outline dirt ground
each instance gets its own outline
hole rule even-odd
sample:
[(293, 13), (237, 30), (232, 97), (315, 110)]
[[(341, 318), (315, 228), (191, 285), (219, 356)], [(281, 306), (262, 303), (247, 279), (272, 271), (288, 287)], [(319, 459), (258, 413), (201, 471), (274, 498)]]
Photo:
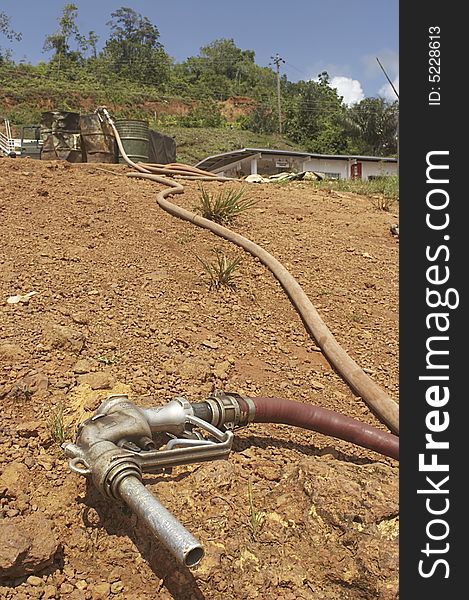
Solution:
[[(191, 570), (181, 567), (124, 506), (108, 502), (83, 478), (70, 472), (59, 442), (61, 425), (70, 433), (111, 393), (126, 392), (139, 406), (159, 405), (180, 394), (191, 401), (202, 400), (215, 388), (256, 396), (278, 396), (323, 406), (385, 429), (327, 363), (277, 281), (260, 262), (212, 234), (164, 213), (154, 201), (159, 184), (125, 177), (127, 166), (0, 159), (0, 526), (4, 529), (0, 558), (0, 598), (39, 598), (141, 600), (151, 599), (389, 599), (398, 597), (398, 462), (345, 442), (308, 431), (280, 425), (252, 425), (236, 432), (234, 450), (228, 460), (178, 467), (170, 473), (144, 477), (146, 486), (203, 544), (206, 554), (199, 566)], [(398, 396), (398, 241), (389, 230), (398, 220), (396, 202), (389, 212), (378, 209), (373, 198), (317, 189), (309, 182), (284, 184), (251, 184), (247, 193), (259, 203), (235, 221), (233, 228), (271, 251), (299, 281), (342, 346), (395, 400)], [(209, 291), (208, 278), (196, 256), (210, 261), (219, 247), (231, 258), (242, 255), (236, 290)], [(198, 183), (188, 181), (185, 192), (174, 201), (191, 210), (198, 199)], [(9, 304), (8, 297), (36, 292), (27, 300)], [(205, 187), (213, 192), (227, 184), (209, 183)]]

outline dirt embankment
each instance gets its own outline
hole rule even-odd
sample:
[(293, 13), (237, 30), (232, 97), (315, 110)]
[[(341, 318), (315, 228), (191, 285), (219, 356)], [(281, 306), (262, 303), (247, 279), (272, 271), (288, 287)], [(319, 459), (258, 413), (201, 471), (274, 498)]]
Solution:
[[(320, 405), (382, 427), (330, 367), (307, 334), (282, 289), (260, 263), (243, 254), (236, 291), (211, 292), (197, 256), (210, 260), (216, 247), (234, 258), (241, 250), (161, 211), (153, 200), (159, 185), (125, 178), (127, 167), (81, 164), (0, 159), (0, 397), (2, 416), (0, 434), (0, 598), (23, 600), (34, 598), (144, 600), (152, 598), (297, 600), (389, 599), (398, 597), (398, 523), (397, 464), (393, 460), (319, 434), (278, 425), (252, 425), (236, 433), (235, 449), (227, 461), (177, 467), (170, 473), (144, 478), (147, 486), (203, 544), (207, 555), (192, 572), (179, 566), (126, 509), (103, 498), (84, 479), (70, 473), (57, 440), (59, 423), (69, 429), (92, 413), (107, 394), (123, 390), (140, 406), (161, 404), (180, 393), (192, 401), (203, 399), (215, 387), (251, 395), (275, 395)], [(396, 399), (398, 367), (397, 326), (398, 243), (389, 230), (397, 215), (377, 210), (371, 199), (344, 193), (317, 191), (309, 182), (284, 185), (253, 185), (247, 190), (259, 203), (235, 223), (235, 229), (267, 248), (296, 276), (341, 344)], [(191, 182), (177, 202), (191, 209), (198, 198), (198, 186)], [(27, 301), (8, 304), (9, 296), (38, 292)], [(206, 187), (214, 192), (223, 184), (213, 183)]]
[[(139, 101), (132, 105), (132, 111), (138, 110), (141, 119), (144, 114), (148, 120), (156, 119), (166, 115), (179, 117), (188, 115), (193, 111), (203, 105), (203, 101), (175, 98), (167, 98), (167, 99)], [(67, 98), (67, 105), (72, 105), (74, 111), (84, 114), (92, 113), (100, 103), (104, 103), (113, 114), (120, 114), (129, 110), (129, 106), (100, 98), (95, 95), (90, 96), (76, 92), (70, 91)], [(226, 100), (214, 102), (222, 116), (229, 122), (235, 122), (238, 118), (251, 114), (258, 104), (257, 100), (247, 97), (231, 97)], [(33, 107), (40, 112), (63, 110), (63, 98), (51, 98), (50, 94), (38, 91), (31, 93), (28, 97), (29, 108)], [(0, 115), (9, 113), (18, 105), (18, 98), (0, 92)]]

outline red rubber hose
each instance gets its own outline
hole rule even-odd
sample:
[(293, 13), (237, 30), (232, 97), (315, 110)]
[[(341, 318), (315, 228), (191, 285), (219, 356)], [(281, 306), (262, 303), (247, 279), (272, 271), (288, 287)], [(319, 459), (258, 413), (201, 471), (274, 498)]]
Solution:
[(253, 422), (262, 423), (276, 423), (290, 425), (314, 431), (350, 442), (377, 452), (383, 455), (399, 460), (399, 437), (349, 417), (321, 407), (280, 398), (272, 397), (256, 397), (251, 399), (255, 406), (255, 414)]

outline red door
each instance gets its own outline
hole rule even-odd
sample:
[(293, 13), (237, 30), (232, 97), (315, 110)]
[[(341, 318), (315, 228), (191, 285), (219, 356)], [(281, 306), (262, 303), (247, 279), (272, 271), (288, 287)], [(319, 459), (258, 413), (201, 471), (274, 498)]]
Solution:
[(351, 165), (351, 179), (361, 179), (362, 177), (362, 163), (360, 162), (356, 162)]

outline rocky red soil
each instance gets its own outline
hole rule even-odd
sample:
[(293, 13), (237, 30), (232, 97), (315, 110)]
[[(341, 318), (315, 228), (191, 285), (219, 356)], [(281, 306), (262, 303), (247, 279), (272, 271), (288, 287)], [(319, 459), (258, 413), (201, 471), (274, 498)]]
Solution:
[[(398, 464), (393, 460), (337, 439), (281, 425), (252, 425), (237, 432), (234, 450), (228, 460), (178, 467), (170, 473), (145, 477), (145, 484), (202, 543), (207, 553), (199, 566), (191, 570), (181, 567), (124, 506), (108, 501), (84, 479), (70, 472), (60, 444), (62, 426), (69, 440), (75, 428), (111, 393), (124, 392), (139, 406), (159, 405), (180, 394), (192, 401), (203, 400), (215, 387), (254, 396), (275, 395), (327, 407), (385, 429), (327, 363), (276, 280), (259, 262), (223, 240), (161, 211), (154, 199), (161, 185), (125, 177), (126, 166), (0, 159), (0, 405), (0, 599), (39, 598), (141, 600), (151, 599), (389, 599), (398, 597)], [(259, 203), (236, 220), (233, 227), (277, 256), (300, 282), (343, 348), (397, 400), (398, 368), (397, 324), (398, 242), (389, 228), (397, 219), (397, 203), (387, 212), (378, 209), (372, 198), (318, 189), (311, 183), (251, 184), (247, 194)], [(196, 256), (209, 261), (218, 247), (231, 258), (242, 255), (236, 290), (209, 290), (207, 276)], [(185, 194), (174, 198), (190, 210), (198, 199), (198, 183), (188, 182)], [(11, 304), (8, 298), (37, 292)], [(227, 184), (211, 183), (206, 189), (214, 191)]]

